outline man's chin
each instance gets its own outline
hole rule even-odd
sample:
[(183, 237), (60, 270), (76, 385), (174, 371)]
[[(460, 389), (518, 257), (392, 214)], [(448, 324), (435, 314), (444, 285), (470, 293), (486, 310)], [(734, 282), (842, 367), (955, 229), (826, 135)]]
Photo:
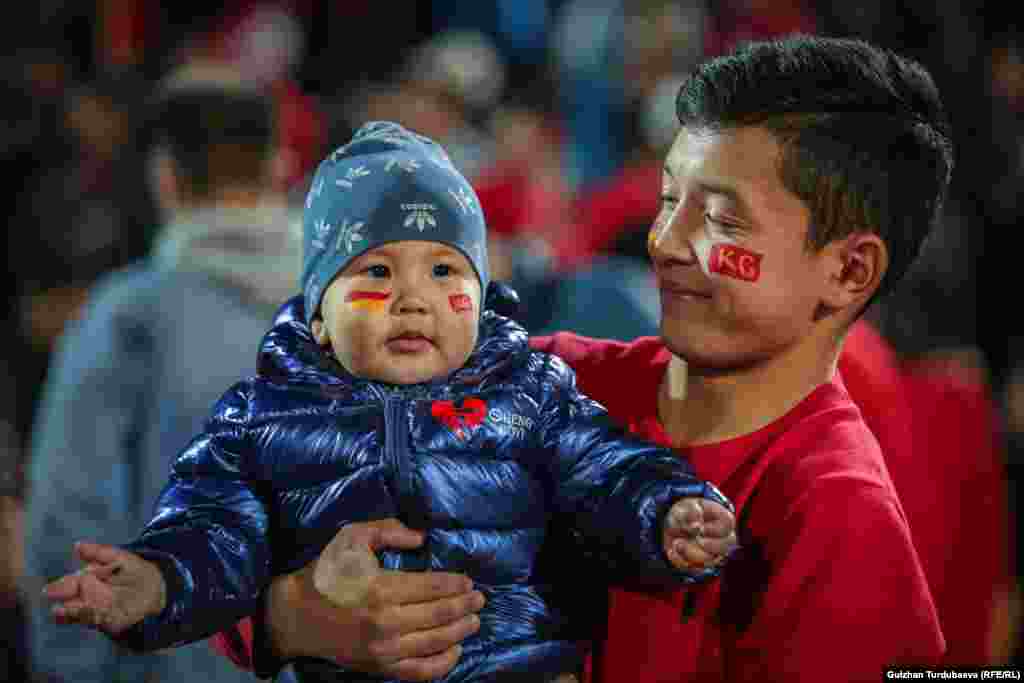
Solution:
[(663, 322), (660, 333), (661, 341), (673, 355), (685, 361), (688, 375), (709, 377), (724, 376), (754, 365), (756, 361), (737, 354), (723, 353), (723, 344), (710, 338), (705, 339), (697, 335), (668, 334)]

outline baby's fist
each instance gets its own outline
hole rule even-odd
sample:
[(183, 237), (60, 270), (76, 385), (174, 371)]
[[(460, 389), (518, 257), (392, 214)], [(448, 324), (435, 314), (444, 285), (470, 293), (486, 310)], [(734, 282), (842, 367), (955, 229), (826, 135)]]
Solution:
[(679, 500), (670, 508), (665, 520), (662, 539), (664, 551), (669, 560), (678, 570), (704, 570), (720, 565), (737, 546), (734, 515), (723, 505), (704, 498), (684, 498)]

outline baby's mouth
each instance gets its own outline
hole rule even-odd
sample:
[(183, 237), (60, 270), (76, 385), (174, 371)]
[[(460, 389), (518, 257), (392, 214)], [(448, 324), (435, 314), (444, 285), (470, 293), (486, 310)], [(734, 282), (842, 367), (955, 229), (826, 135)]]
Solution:
[(411, 354), (420, 353), (429, 349), (433, 344), (432, 340), (420, 333), (406, 332), (388, 339), (387, 345), (393, 352), (403, 354)]

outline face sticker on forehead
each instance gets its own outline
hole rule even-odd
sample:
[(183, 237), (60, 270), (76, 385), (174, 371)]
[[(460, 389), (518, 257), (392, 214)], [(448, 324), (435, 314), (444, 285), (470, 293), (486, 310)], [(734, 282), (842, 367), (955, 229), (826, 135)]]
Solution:
[(472, 300), (467, 294), (454, 294), (449, 296), (449, 300), (451, 308), (455, 313), (470, 312), (473, 310), (473, 305)]
[(712, 244), (708, 259), (708, 270), (713, 273), (749, 282), (756, 282), (760, 276), (760, 265), (764, 255), (731, 244), (723, 243)]
[(381, 292), (354, 290), (347, 294), (345, 301), (351, 305), (352, 309), (369, 312), (383, 312), (387, 307), (387, 299), (391, 296), (391, 292)]

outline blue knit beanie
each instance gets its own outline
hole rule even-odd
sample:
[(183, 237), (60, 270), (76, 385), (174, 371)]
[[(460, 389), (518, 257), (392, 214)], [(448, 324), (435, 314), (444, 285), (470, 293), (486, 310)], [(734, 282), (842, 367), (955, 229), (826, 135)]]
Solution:
[(485, 222), (476, 194), (468, 181), (452, 164), (445, 152), (438, 144), (393, 122), (378, 121), (365, 124), (355, 134), (350, 142), (330, 154), (318, 167), (306, 200), (303, 218), (303, 268), (300, 283), (304, 297), (307, 324), (318, 312), (324, 290), (349, 262), (369, 250), (387, 243), (405, 240), (423, 240), (443, 243), (461, 251), (473, 266), (480, 282), (482, 296), (486, 295), (489, 279)]

